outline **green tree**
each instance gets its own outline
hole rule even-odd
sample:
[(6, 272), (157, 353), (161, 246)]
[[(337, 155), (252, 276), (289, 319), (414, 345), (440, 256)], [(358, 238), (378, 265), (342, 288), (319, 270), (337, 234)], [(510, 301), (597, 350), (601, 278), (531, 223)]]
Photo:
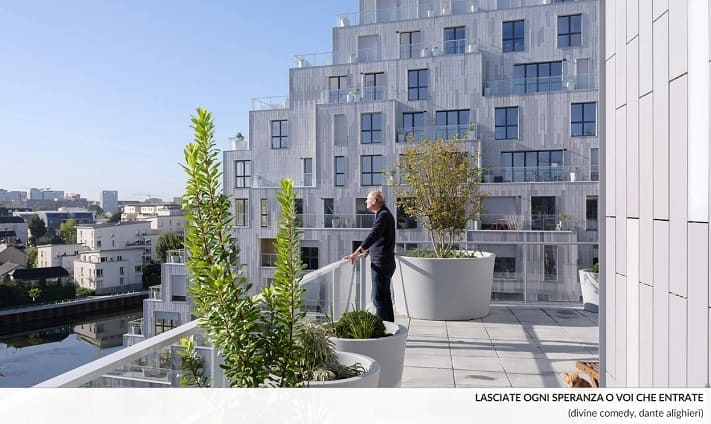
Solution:
[(477, 165), (478, 156), (476, 152), (470, 155), (464, 147), (464, 142), (456, 139), (448, 140), (440, 139), (435, 141), (425, 140), (417, 143), (410, 141), (410, 145), (405, 149), (403, 159), (398, 165), (403, 184), (398, 184), (392, 179), (391, 183), (397, 196), (397, 204), (409, 215), (414, 216), (421, 220), (428, 233), (437, 257), (447, 257), (451, 251), (454, 244), (464, 233), (467, 222), (477, 218), (482, 208), (482, 193), (480, 192), (481, 170)]
[(47, 232), (47, 228), (45, 222), (37, 214), (33, 214), (28, 220), (28, 227), (30, 231), (30, 239), (29, 241), (32, 246), (36, 246), (38, 239), (44, 236)]
[(26, 249), (26, 252), (27, 258), (26, 265), (30, 268), (35, 268), (37, 265), (37, 260), (38, 252), (36, 247), (30, 247)]
[(44, 235), (37, 240), (37, 245), (56, 244), (64, 244), (65, 242), (57, 233), (53, 227), (49, 227)]
[(108, 220), (109, 223), (119, 223), (121, 220), (121, 212), (119, 211), (114, 211), (110, 216)]
[(160, 263), (153, 261), (150, 262), (142, 266), (142, 279), (143, 287), (146, 288), (152, 286), (161, 284), (161, 267)]
[(70, 219), (60, 224), (60, 228), (59, 230), (60, 236), (64, 241), (64, 242), (68, 244), (72, 244), (76, 243), (77, 238), (77, 234), (76, 225), (77, 223), (75, 219)]
[(164, 263), (166, 260), (166, 252), (169, 250), (174, 250), (183, 249), (184, 236), (183, 233), (172, 232), (168, 232), (161, 235), (158, 239), (155, 246), (156, 254), (160, 263)]
[(29, 288), (28, 295), (32, 300), (34, 303), (36, 299), (41, 296), (42, 291), (40, 288), (34, 287), (30, 289)]
[(105, 213), (101, 206), (94, 204), (87, 206), (87, 208), (88, 210), (93, 211), (96, 213), (96, 217), (99, 218), (104, 217), (105, 215)]

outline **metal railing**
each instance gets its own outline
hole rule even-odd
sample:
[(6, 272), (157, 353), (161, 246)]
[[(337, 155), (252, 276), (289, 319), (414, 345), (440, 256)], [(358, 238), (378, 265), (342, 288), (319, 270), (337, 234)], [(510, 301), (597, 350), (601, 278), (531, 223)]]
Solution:
[(258, 110), (266, 110), (283, 109), (287, 109), (289, 105), (289, 100), (288, 96), (271, 96), (267, 97), (251, 98), (251, 110), (255, 111)]
[(480, 214), (479, 225), (481, 230), (520, 231), (571, 231), (575, 229), (575, 224), (571, 222), (569, 217), (563, 217), (552, 214), (535, 214), (530, 216), (513, 214)]
[(360, 12), (345, 13), (337, 15), (337, 26), (342, 27), (354, 25), (363, 25), (431, 17), (466, 14), (478, 11), (478, 1), (472, 0), (453, 0), (444, 2), (437, 4), (433, 3), (427, 6), (405, 6), (393, 8), (382, 8)]
[(414, 142), (419, 142), (425, 140), (434, 140), (442, 138), (449, 140), (455, 138), (466, 140), (476, 140), (478, 137), (477, 125), (473, 123), (462, 125), (432, 126), (406, 128), (401, 128), (397, 130), (397, 137), (396, 142), (401, 143), (407, 142), (411, 140)]
[(589, 74), (547, 76), (543, 77), (496, 80), (484, 81), (484, 96), (501, 96), (515, 94), (532, 94), (546, 92), (554, 92), (568, 90), (596, 89), (598, 85), (597, 78), (597, 73)]
[(357, 102), (380, 101), (387, 99), (387, 87), (383, 86), (376, 86), (374, 87), (365, 87), (361, 92), (361, 88), (353, 89), (342, 89), (326, 90), (323, 95), (321, 102), (331, 104)]
[(549, 166), (527, 167), (487, 167), (483, 174), (483, 183), (489, 183), (533, 182), (556, 182), (595, 181), (590, 174), (583, 173), (583, 169), (588, 169), (577, 165), (575, 166)]
[[(221, 361), (216, 351), (204, 340), (204, 332), (195, 320), (125, 348), (36, 385), (35, 387), (53, 388), (62, 387), (128, 387), (159, 388), (180, 387), (178, 374), (182, 371), (178, 353), (181, 349), (178, 343), (181, 338), (195, 335), (198, 342), (198, 352), (205, 360), (204, 371), (212, 387), (225, 387), (225, 381), (220, 366)], [(301, 283), (304, 290), (304, 308), (310, 318), (323, 318), (325, 313), (337, 320), (346, 311), (353, 307), (365, 308), (370, 292), (369, 284), (366, 284), (366, 259), (362, 257), (353, 264), (342, 259), (305, 275)]]

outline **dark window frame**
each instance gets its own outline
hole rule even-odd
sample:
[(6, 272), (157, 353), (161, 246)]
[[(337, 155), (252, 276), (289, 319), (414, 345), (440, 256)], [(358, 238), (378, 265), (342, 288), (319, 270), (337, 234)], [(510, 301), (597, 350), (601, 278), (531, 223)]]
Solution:
[(578, 14), (563, 15), (557, 17), (557, 48), (578, 47), (582, 47), (582, 14), (578, 13)]
[(234, 164), (235, 168), (235, 188), (250, 188), (251, 186), (252, 168), (251, 170), (252, 160), (235, 160)]
[[(383, 141), (383, 112), (370, 112), (361, 114), (361, 135), (360, 140), (361, 144), (381, 144)], [(378, 124), (378, 128), (375, 128), (376, 121)]]
[(419, 69), (409, 69), (407, 78), (408, 92), (408, 101), (421, 100), (425, 100), (429, 98), (429, 89), (428, 85), (429, 75), (429, 68), (423, 68)]
[[(345, 164), (345, 156), (334, 156), (334, 185), (337, 187), (341, 187), (345, 186), (345, 173), (346, 169)], [(339, 180), (339, 176), (341, 177)]]
[(444, 54), (461, 54), (465, 52), (466, 36), (466, 31), (465, 26), (457, 26), (455, 27), (450, 27), (444, 28), (443, 36), (444, 50)]
[[(288, 148), (288, 120), (271, 120), (271, 149), (284, 149)], [(275, 124), (277, 126), (275, 129)]]
[[(597, 136), (597, 102), (578, 102), (576, 103), (571, 103), (571, 137)], [(579, 108), (579, 112), (575, 111)], [(579, 119), (575, 116), (579, 115)]]
[[(383, 184), (382, 178), (383, 180), (382, 172), (384, 168), (382, 168), (383, 155), (361, 155), (360, 159), (361, 170), (360, 168), (361, 178), (361, 186), (379, 186)], [(375, 171), (374, 161), (377, 157), (381, 162), (381, 168)]]
[(508, 52), (525, 51), (525, 20), (513, 20), (511, 21), (506, 21), (502, 22), (502, 52), (506, 53)]
[[(499, 107), (495, 108), (495, 140), (508, 140), (519, 139), (519, 106), (510, 106), (506, 107)], [(510, 123), (510, 114), (512, 114), (515, 113), (515, 123)], [(503, 122), (499, 118), (501, 113), (503, 113)], [(504, 131), (502, 135), (500, 135), (500, 131)]]
[[(235, 213), (234, 220), (234, 225), (240, 227), (246, 227), (248, 224), (248, 211), (249, 205), (248, 198), (235, 198), (234, 209)], [(239, 210), (240, 204), (242, 208), (242, 211)]]

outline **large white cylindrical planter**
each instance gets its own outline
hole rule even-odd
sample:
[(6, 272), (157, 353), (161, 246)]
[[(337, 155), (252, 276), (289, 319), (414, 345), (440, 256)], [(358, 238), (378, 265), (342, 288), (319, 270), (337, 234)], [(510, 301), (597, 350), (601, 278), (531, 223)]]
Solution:
[(329, 381), (310, 381), (308, 387), (315, 388), (378, 388), (380, 372), (380, 366), (377, 361), (364, 355), (348, 352), (337, 351), (338, 361), (342, 364), (348, 366), (359, 363), (367, 370), (362, 374), (357, 376), (345, 379)]
[(490, 252), (481, 252), (479, 257), (471, 258), (426, 258), (403, 256), (396, 256), (397, 267), (392, 280), (395, 308), (398, 313), (413, 318), (432, 320), (467, 320), (480, 318), (488, 315), (490, 305), (495, 255)]
[(594, 273), (589, 269), (585, 270), (579, 270), (579, 276), (583, 301), (584, 310), (592, 312), (598, 312), (599, 308), (599, 273)]
[(390, 322), (384, 322), (386, 329), (386, 334), (390, 334), (390, 336), (378, 338), (364, 339), (354, 339), (334, 337), (329, 338), (334, 342), (336, 351), (352, 352), (365, 355), (376, 360), (380, 366), (380, 377), (378, 387), (389, 388), (393, 388), (400, 387), (403, 370), (406, 342), (408, 334), (407, 327)]

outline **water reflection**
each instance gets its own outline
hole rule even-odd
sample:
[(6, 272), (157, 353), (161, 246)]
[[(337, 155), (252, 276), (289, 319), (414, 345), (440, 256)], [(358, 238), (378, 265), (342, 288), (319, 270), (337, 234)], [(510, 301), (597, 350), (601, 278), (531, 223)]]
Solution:
[(49, 326), (6, 336), (0, 336), (0, 387), (29, 387), (99, 358), (122, 348), (122, 335), (128, 331), (128, 322), (141, 317), (141, 312), (134, 311), (92, 318), (54, 326)]

